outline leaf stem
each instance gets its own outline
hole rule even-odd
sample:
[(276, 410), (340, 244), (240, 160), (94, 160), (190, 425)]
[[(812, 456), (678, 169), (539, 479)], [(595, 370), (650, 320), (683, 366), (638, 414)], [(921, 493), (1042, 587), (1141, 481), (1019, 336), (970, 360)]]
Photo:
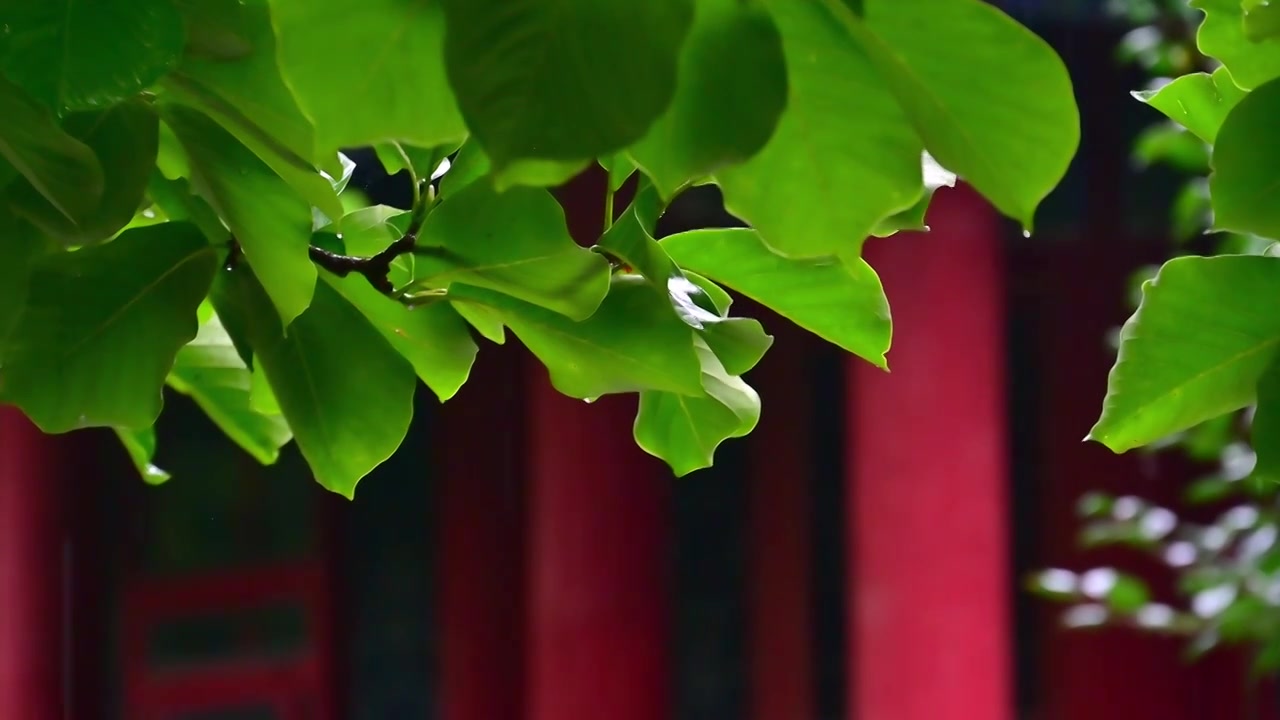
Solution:
[(429, 179), (414, 184), (415, 200), (410, 223), (405, 233), (381, 252), (371, 256), (350, 256), (332, 252), (316, 246), (309, 246), (309, 257), (317, 265), (340, 277), (345, 277), (353, 272), (363, 275), (374, 288), (386, 295), (394, 295), (396, 290), (390, 279), (391, 263), (399, 257), (415, 250), (418, 235), (437, 198)]
[(606, 189), (604, 205), (604, 214), (603, 229), (606, 233), (612, 226), (614, 214), (614, 191), (608, 181), (606, 181)]

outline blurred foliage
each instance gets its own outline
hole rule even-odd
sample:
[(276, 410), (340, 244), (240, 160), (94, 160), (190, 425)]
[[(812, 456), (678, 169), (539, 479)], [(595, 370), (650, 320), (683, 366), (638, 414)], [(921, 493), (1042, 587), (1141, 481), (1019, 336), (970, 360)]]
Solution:
[[(1031, 590), (1068, 605), (1061, 619), (1071, 628), (1125, 627), (1151, 633), (1188, 637), (1187, 654), (1194, 658), (1222, 645), (1243, 647), (1253, 656), (1255, 672), (1266, 675), (1280, 670), (1280, 488), (1253, 476), (1256, 456), (1249, 442), (1254, 407), (1224, 415), (1145, 448), (1145, 452), (1178, 452), (1211, 470), (1191, 481), (1183, 490), (1178, 511), (1132, 495), (1115, 496), (1096, 491), (1081, 498), (1077, 510), (1082, 523), (1078, 541), (1086, 548), (1123, 547), (1167, 567), (1174, 577), (1171, 599), (1152, 589), (1137, 573), (1103, 565), (1078, 572), (1060, 568), (1045, 569), (1029, 579)], [(1253, 235), (1207, 231), (1213, 223), (1208, 184), (1210, 145), (1181, 126), (1162, 117), (1141, 131), (1134, 144), (1132, 158), (1136, 173), (1160, 164), (1187, 176), (1170, 207), (1170, 231), (1175, 244), (1172, 255), (1276, 254), (1271, 241)], [(1118, 62), (1139, 65), (1150, 77), (1147, 90), (1160, 89), (1174, 77), (1215, 70), (1218, 64), (1196, 49), (1196, 31), (1202, 16), (1183, 0), (1111, 0), (1109, 12), (1132, 26), (1117, 48)], [(1131, 278), (1129, 301), (1136, 308), (1145, 282), (1160, 268), (1154, 265), (1139, 269)]]

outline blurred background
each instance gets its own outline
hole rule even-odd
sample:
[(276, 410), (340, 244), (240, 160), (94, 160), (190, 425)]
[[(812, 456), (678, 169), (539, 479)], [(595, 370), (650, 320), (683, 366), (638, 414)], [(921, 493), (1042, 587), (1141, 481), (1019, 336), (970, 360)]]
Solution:
[[(1178, 253), (1259, 252), (1254, 238), (1207, 234), (1207, 148), (1128, 94), (1207, 66), (1193, 44), (1198, 15), (1181, 0), (1007, 0), (998, 4), (1053, 44), (1069, 66), (1083, 115), (1082, 150), (1027, 238), (964, 188), (939, 191), (929, 216), (933, 232), (870, 241), (866, 251), (891, 297), (897, 330), (888, 375), (810, 339), (758, 307), (739, 309), (762, 319), (779, 340), (753, 376), (766, 411), (751, 437), (722, 446), (715, 468), (675, 481), (629, 437), (634, 399), (607, 399), (590, 406), (555, 395), (541, 369), (514, 344), (484, 346), (471, 383), (444, 408), (423, 391), (408, 442), (346, 502), (315, 486), (293, 447), (276, 467), (262, 468), (223, 437), (185, 396), (170, 394), (160, 426), (158, 463), (175, 477), (162, 487), (146, 487), (109, 433), (39, 438), (12, 415), (0, 416), (0, 644), (20, 645), (39, 678), (58, 685), (65, 706), (50, 718), (178, 720), (510, 720), (695, 720), (1067, 720), (1280, 718), (1280, 575), (1274, 488), (1251, 485), (1247, 412), (1170, 440), (1163, 448), (1120, 456), (1082, 440), (1100, 410), (1117, 331), (1154, 266)], [(682, 195), (662, 220), (661, 233), (733, 223), (712, 186)], [(377, 203), (408, 206), (407, 178), (386, 176), (371, 152), (355, 151), (355, 186)], [(558, 191), (575, 234), (586, 241), (599, 232), (597, 172)], [(41, 627), (4, 624), (5, 607), (41, 607)]]

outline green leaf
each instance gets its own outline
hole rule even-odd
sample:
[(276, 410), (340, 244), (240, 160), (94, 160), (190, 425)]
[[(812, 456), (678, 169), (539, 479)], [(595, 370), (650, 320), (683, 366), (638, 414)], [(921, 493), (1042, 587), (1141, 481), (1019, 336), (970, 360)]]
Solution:
[(930, 153), (943, 165), (967, 180), (1005, 214), (1031, 229), (1038, 204), (1061, 181), (1079, 144), (1080, 122), (1069, 75), (1063, 62), (1047, 43), (984, 0), (865, 0), (865, 17), (860, 19), (836, 0), (825, 0), (882, 73)]
[(1219, 132), (1213, 149), (1212, 164), (1214, 171), (1210, 179), (1210, 190), (1215, 229), (1257, 234), (1267, 237), (1280, 237), (1280, 183), (1276, 182), (1275, 168), (1280, 164), (1280, 143), (1273, 139), (1274, 120), (1280, 112), (1280, 78), (1261, 86), (1250, 93), (1228, 115)]
[(666, 461), (676, 475), (681, 476), (712, 465), (715, 450), (725, 439), (748, 435), (758, 422), (760, 411), (760, 399), (757, 393), (741, 379), (727, 372), (711, 349), (701, 342), (695, 342), (701, 364), (704, 393), (692, 397), (666, 392), (642, 391), (633, 431), (636, 442), (645, 451)]
[(64, 123), (64, 129), (91, 149), (99, 160), (104, 174), (104, 189), (99, 206), (76, 223), (71, 222), (29, 183), (15, 188), (11, 195), (16, 211), (49, 235), (69, 246), (84, 245), (110, 238), (128, 224), (143, 203), (146, 188), (157, 157), (159, 120), (153, 110), (141, 100), (130, 100), (100, 112), (72, 114)]
[(791, 259), (771, 253), (754, 231), (745, 229), (712, 229), (680, 233), (663, 239), (660, 243), (677, 264), (724, 285), (764, 305), (813, 333), (883, 368), (892, 330), (889, 308), (880, 281), (872, 268), (855, 256), (843, 261), (835, 257)]
[(1243, 89), (1252, 89), (1280, 75), (1280, 44), (1272, 42), (1252, 42), (1245, 35), (1244, 13), (1240, 0), (1190, 0), (1190, 6), (1205, 12), (1205, 17), (1197, 33), (1197, 44), (1201, 52), (1220, 61), (1230, 72), (1230, 78)]
[(1273, 39), (1280, 35), (1280, 6), (1274, 5), (1267, 0), (1250, 3), (1246, 0), (1241, 0), (1244, 7), (1244, 35), (1250, 42), (1260, 42)]
[(749, 318), (739, 317), (735, 318), (723, 317), (718, 321), (705, 323), (699, 334), (702, 339), (716, 355), (727, 373), (735, 376), (744, 374), (753, 368), (758, 363), (773, 344), (773, 337), (767, 334), (759, 321)]
[(51, 250), (48, 243), (32, 226), (10, 214), (6, 208), (0, 205), (0, 226), (5, 230), (0, 235), (0, 367), (3, 367), (4, 353), (8, 339), (21, 318), (29, 290), (29, 276), (31, 267), (36, 260)]
[(251, 374), (218, 317), (214, 315), (202, 324), (195, 338), (178, 352), (175, 364), (168, 377), (168, 384), (177, 391), (190, 396), (225, 434), (261, 463), (272, 464), (278, 459), (280, 450), (293, 436), (283, 416), (257, 413), (250, 403)]
[(878, 237), (885, 237), (900, 231), (929, 231), (928, 227), (925, 223), (927, 212), (934, 192), (942, 187), (954, 187), (957, 178), (955, 174), (944, 168), (925, 151), (922, 158), (922, 168), (925, 190), (924, 196), (910, 208), (892, 215), (878, 223), (872, 234)]
[(597, 159), (600, 165), (608, 174), (608, 187), (610, 191), (617, 192), (638, 167), (626, 153), (620, 152)]
[(1207, 143), (1213, 144), (1220, 128), (1227, 115), (1246, 94), (1232, 80), (1229, 71), (1223, 66), (1211, 73), (1195, 73), (1184, 75), (1154, 91), (1139, 91), (1132, 93), (1134, 97), (1158, 110), (1193, 133)]
[(597, 309), (609, 288), (609, 265), (603, 258), (576, 244), (568, 234), (562, 209), (550, 194), (541, 189), (516, 188), (500, 193), (487, 183), (473, 183), (436, 207), (427, 218), (419, 237), (412, 290), (446, 289), (456, 282), (491, 289), (579, 320), (587, 317)]
[(1280, 258), (1257, 256), (1180, 257), (1166, 263), (1155, 279), (1144, 284), (1140, 309), (1123, 325), (1118, 358), (1110, 374), (1102, 415), (1088, 436), (1118, 453), (1143, 445), (1254, 402), (1256, 384), (1280, 344), (1280, 317), (1271, 310), (1271, 301), (1280, 291)]
[(463, 318), (447, 303), (442, 302), (411, 308), (394, 301), (375, 290), (363, 277), (355, 275), (342, 278), (322, 272), (322, 277), (349, 302), (356, 307), (383, 336), (391, 346), (412, 364), (418, 376), (434, 391), (441, 402), (451, 399), (466, 381), (477, 352), (477, 347)]
[(64, 216), (73, 223), (83, 223), (98, 207), (103, 195), (103, 169), (93, 150), (61, 129), (48, 109), (37, 104), (19, 88), (0, 78), (0, 156), (9, 163)]
[(228, 133), (206, 117), (180, 106), (165, 108), (165, 119), (185, 147), (192, 166), (193, 186), (226, 222), (275, 305), (286, 327), (309, 306), (318, 274), (309, 257), (312, 222), (310, 209), (275, 173)]
[(1257, 405), (1251, 426), (1252, 436), (1252, 443), (1256, 452), (1255, 477), (1271, 484), (1280, 483), (1280, 363), (1273, 361), (1259, 377), (1257, 387)]
[(152, 463), (156, 448), (156, 435), (153, 427), (139, 429), (113, 428), (116, 434), (139, 473), (144, 482), (150, 485), (160, 485), (172, 478), (170, 474)]
[(500, 174), (491, 176), (492, 169), (491, 162), (478, 143), (472, 140), (464, 144), (454, 165), (443, 178), (441, 194), (455, 193), (466, 185), (487, 176), (490, 183), (499, 191), (518, 186), (548, 187), (560, 185), (576, 176), (589, 165), (589, 161), (524, 160), (510, 166)]
[(28, 0), (5, 0), (0, 3), (0, 17), (4, 17), (4, 32), (8, 52), (2, 56), (4, 75), (55, 111), (102, 109), (134, 94), (155, 82), (174, 66), (184, 46), (185, 37), (182, 19), (171, 0), (111, 0), (107, 2), (32, 2)]
[(465, 302), (450, 302), (452, 306), (480, 336), (496, 344), (505, 344), (505, 327), (502, 322), (501, 315), (487, 306)]
[(915, 204), (921, 196), (921, 142), (874, 66), (818, 3), (776, 0), (769, 5), (783, 39), (789, 91), (788, 105), (766, 147), (745, 163), (721, 169), (715, 176), (723, 191), (726, 208), (755, 227), (770, 247), (790, 256), (820, 256), (842, 251), (856, 253), (861, 243), (880, 220)]
[(209, 287), (218, 264), (217, 256), (194, 225), (173, 222), (126, 231), (110, 243), (74, 252), (57, 253), (39, 260), (32, 271), (26, 307), (10, 338), (0, 373), (0, 396), (23, 408), (29, 418), (47, 433), (59, 433), (85, 427), (106, 426), (135, 429), (151, 427), (162, 409), (161, 388), (180, 348), (197, 334), (196, 312)]
[(440, 170), (447, 170), (452, 166), (440, 164), (457, 148), (457, 143), (449, 143), (431, 148), (425, 148), (398, 142), (384, 142), (374, 146), (375, 153), (389, 175), (394, 175), (403, 170), (408, 169), (416, 179), (432, 178)]
[(692, 344), (693, 331), (672, 312), (669, 303), (641, 278), (621, 276), (614, 279), (609, 293), (595, 313), (581, 322), (495, 291), (455, 284), (450, 298), (482, 304), (497, 312), (504, 322), (548, 369), (553, 385), (565, 395), (590, 400), (606, 394), (652, 389), (693, 396), (702, 394), (699, 361)]
[(209, 16), (215, 16), (222, 27), (245, 40), (252, 52), (231, 59), (214, 57), (189, 49), (179, 68), (162, 82), (166, 97), (199, 110), (208, 115), (230, 132), (309, 202), (328, 217), (342, 217), (343, 209), (331, 182), (316, 172), (317, 166), (333, 177), (341, 176), (342, 166), (337, 153), (320, 154), (316, 152), (315, 130), (299, 108), (291, 92), (282, 80), (276, 59), (276, 44), (266, 0), (188, 0), (186, 10), (189, 26), (195, 26)]
[(228, 328), (243, 327), (254, 352), (254, 362), (261, 366), (290, 428), (318, 483), (350, 499), (359, 480), (391, 456), (405, 438), (412, 416), (416, 380), (413, 369), (360, 313), (326, 283), (318, 283), (312, 305), (290, 325), (287, 334), (271, 308), (271, 301), (247, 267), (222, 275), (213, 295), (216, 310)]
[[(428, 147), (461, 140), (467, 134), (441, 63), (445, 39), (444, 14), (437, 0), (271, 0), (281, 72), (304, 112), (315, 125), (317, 148), (323, 153), (380, 142), (397, 141)], [(335, 51), (335, 38), (346, 47), (366, 49), (355, 53)]]
[(674, 96), (679, 51), (693, 19), (693, 0), (652, 0), (642, 3), (600, 3), (593, 0), (443, 0), (447, 26), (444, 55), (448, 77), (467, 125), (492, 159), (499, 175), (521, 160), (585, 161), (617, 151), (640, 139)]
[(769, 140), (787, 102), (786, 64), (780, 35), (767, 10), (758, 2), (735, 0), (698, 0), (695, 20), (680, 57), (678, 87), (670, 107), (628, 153), (644, 169), (664, 198), (671, 198), (685, 183), (754, 156)]

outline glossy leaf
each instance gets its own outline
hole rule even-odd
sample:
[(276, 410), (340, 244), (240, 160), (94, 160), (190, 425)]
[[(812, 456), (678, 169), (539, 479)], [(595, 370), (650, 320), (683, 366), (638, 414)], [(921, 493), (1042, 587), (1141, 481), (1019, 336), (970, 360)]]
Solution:
[(276, 47), (267, 0), (191, 0), (185, 5), (189, 26), (197, 26), (213, 15), (225, 31), (243, 39), (250, 51), (230, 58), (212, 56), (189, 47), (178, 69), (162, 83), (168, 98), (197, 109), (213, 118), (255, 154), (310, 203), (329, 217), (342, 217), (343, 209), (330, 182), (316, 172), (317, 166), (335, 178), (343, 172), (337, 153), (317, 154), (314, 128), (299, 108), (291, 92), (281, 78), (276, 58)]
[(455, 193), (466, 185), (483, 178), (500, 191), (517, 186), (549, 187), (563, 184), (583, 171), (590, 163), (585, 160), (574, 160), (570, 161), (537, 159), (525, 160), (508, 167), (500, 174), (494, 175), (491, 161), (480, 145), (473, 140), (464, 144), (454, 165), (443, 178), (441, 194)]
[(121, 428), (115, 428), (114, 430), (138, 472), (143, 481), (150, 485), (160, 485), (172, 478), (170, 474), (152, 463), (156, 450), (157, 443), (155, 430), (151, 427), (137, 430)]
[(1217, 416), (1243, 407), (1254, 401), (1256, 384), (1280, 345), (1280, 321), (1267, 302), (1280, 291), (1280, 258), (1253, 256), (1181, 257), (1167, 262), (1155, 279), (1144, 284), (1142, 304), (1122, 329), (1118, 359), (1111, 372), (1102, 415), (1088, 436), (1118, 453), (1148, 443)]
[(177, 391), (191, 397), (214, 423), (230, 438), (262, 464), (272, 464), (278, 459), (280, 450), (293, 436), (283, 417), (256, 412), (250, 402), (251, 374), (218, 317), (214, 315), (202, 324), (195, 338), (178, 352), (174, 366), (167, 379), (168, 384)]
[(746, 229), (691, 230), (664, 238), (660, 243), (676, 263), (757, 301), (815, 334), (881, 367), (886, 367), (885, 355), (891, 340), (891, 323), (888, 303), (879, 280), (873, 269), (858, 257), (845, 261), (832, 257), (801, 260), (784, 258), (769, 251), (754, 231)]
[(328, 273), (322, 273), (322, 278), (365, 316), (395, 350), (411, 363), (419, 378), (431, 388), (442, 402), (452, 398), (467, 379), (477, 351), (477, 347), (464, 320), (448, 303), (440, 302), (418, 307), (409, 308), (379, 293), (363, 277), (356, 275), (340, 278)]
[(724, 440), (749, 434), (758, 421), (761, 409), (759, 395), (740, 378), (729, 374), (709, 347), (699, 341), (696, 346), (702, 370), (703, 395), (691, 397), (666, 392), (648, 391), (642, 392), (633, 431), (637, 444), (646, 451), (666, 461), (676, 475), (681, 476), (713, 464), (715, 450)]
[(811, 257), (846, 251), (856, 254), (860, 244), (881, 219), (913, 206), (922, 195), (920, 156), (924, 146), (879, 73), (819, 2), (776, 1), (768, 5), (783, 38), (789, 93), (787, 107), (767, 145), (749, 160), (715, 173), (729, 211), (753, 225), (771, 248), (790, 256)]
[(521, 160), (584, 161), (619, 150), (641, 138), (655, 119), (665, 111), (675, 92), (678, 53), (693, 18), (693, 0), (652, 0), (642, 3), (603, 4), (590, 0), (443, 0), (447, 25), (444, 56), (448, 75), (467, 125), (492, 159), (499, 174)]
[(19, 219), (0, 205), (0, 227), (5, 228), (0, 234), (0, 367), (2, 367), (6, 342), (21, 318), (29, 290), (29, 276), (31, 266), (50, 249), (47, 243), (31, 225)]
[(598, 308), (609, 287), (608, 263), (598, 255), (577, 245), (568, 234), (562, 209), (549, 193), (541, 189), (517, 188), (500, 193), (486, 183), (473, 183), (442, 203), (429, 215), (419, 236), (419, 246), (428, 249), (416, 256), (414, 289), (449, 288), (454, 282), (492, 289), (578, 320), (587, 317)]
[(598, 163), (608, 172), (608, 187), (610, 191), (617, 192), (631, 175), (636, 171), (637, 167), (634, 161), (625, 153), (620, 152), (598, 159)]
[(312, 225), (311, 210), (275, 173), (227, 132), (205, 117), (184, 107), (174, 106), (166, 110), (165, 118), (186, 149), (193, 171), (193, 186), (218, 213), (230, 228), (249, 262), (254, 268), (286, 326), (309, 306), (318, 274), (308, 255)]
[[(285, 80), (316, 129), (315, 141), (320, 154), (379, 142), (398, 141), (428, 147), (461, 140), (467, 133), (446, 78), (442, 60), (445, 33), (444, 14), (438, 0), (270, 0), (277, 39), (279, 63)], [(354, 53), (336, 51), (335, 40), (340, 38), (344, 47), (364, 49)]]
[(491, 308), (546, 367), (557, 390), (572, 397), (591, 399), (607, 394), (653, 389), (693, 396), (701, 394), (699, 361), (693, 347), (693, 331), (671, 312), (669, 303), (638, 277), (615, 277), (610, 292), (594, 314), (579, 323), (553, 311), (489, 290), (463, 285), (454, 286), (449, 295), (457, 301), (474, 302)]
[(896, 213), (878, 223), (872, 234), (882, 238), (900, 231), (929, 231), (925, 221), (928, 209), (935, 191), (943, 187), (954, 187), (957, 178), (955, 174), (944, 168), (925, 151), (922, 158), (922, 168), (925, 191), (924, 196), (909, 209)]
[(748, 159), (767, 143), (787, 102), (786, 65), (780, 35), (764, 5), (755, 0), (697, 0), (695, 20), (680, 57), (677, 91), (670, 107), (628, 153), (643, 168), (663, 197), (670, 198), (677, 190), (691, 180), (712, 174), (721, 167)]
[(98, 206), (74, 224), (28, 183), (15, 188), (11, 195), (15, 210), (49, 235), (70, 246), (89, 244), (110, 238), (129, 223), (142, 204), (146, 188), (157, 157), (159, 120), (153, 110), (141, 100), (130, 100), (100, 112), (72, 114), (65, 121), (62, 128), (93, 150), (103, 170), (104, 190)]
[(1180, 76), (1157, 90), (1134, 92), (1134, 97), (1158, 110), (1193, 133), (1206, 143), (1214, 144), (1218, 131), (1227, 115), (1246, 94), (1232, 80), (1229, 72), (1224, 66), (1211, 73), (1194, 73)]
[(19, 406), (44, 432), (59, 433), (85, 427), (106, 426), (136, 429), (151, 427), (162, 409), (161, 388), (180, 348), (197, 334), (196, 310), (208, 290), (219, 259), (195, 227), (185, 223), (169, 223), (127, 231), (110, 243), (76, 252), (48, 255), (34, 266), (24, 311), (8, 342), (0, 375), (0, 397)]
[(1, 58), (5, 76), (51, 108), (79, 110), (102, 109), (131, 96), (155, 82), (175, 65), (186, 41), (182, 19), (171, 0), (111, 0), (107, 2), (49, 2), (22, 0), (4, 0), (0, 5), (7, 49)]
[(63, 215), (73, 223), (83, 223), (97, 208), (103, 196), (103, 169), (93, 150), (61, 129), (50, 111), (38, 105), (18, 87), (0, 79), (0, 155)]
[(284, 416), (317, 481), (326, 488), (352, 499), (358, 481), (393, 454), (403, 440), (411, 420), (416, 379), (412, 368), (365, 319), (362, 314), (325, 283), (318, 283), (312, 305), (284, 332), (261, 285), (245, 267), (225, 274), (214, 292), (215, 308), (228, 327), (243, 327), (254, 352), (254, 362), (261, 365)]
[(1280, 78), (1259, 87), (1247, 95), (1226, 118), (1218, 135), (1212, 156), (1213, 174), (1209, 181), (1215, 228), (1272, 237), (1280, 237), (1280, 183), (1276, 182), (1274, 169), (1280, 162), (1280, 139), (1274, 136), (1274, 120), (1280, 112)]
[(1273, 42), (1254, 42), (1245, 37), (1244, 16), (1241, 0), (1190, 0), (1190, 6), (1205, 12), (1205, 17), (1197, 33), (1197, 44), (1201, 52), (1220, 61), (1230, 72), (1230, 77), (1242, 88), (1249, 90), (1280, 76), (1280, 44)]
[(384, 142), (374, 146), (376, 154), (388, 174), (394, 175), (403, 170), (409, 169), (415, 178), (421, 179), (430, 178), (441, 169), (441, 164), (457, 147), (455, 143), (449, 143), (431, 148), (425, 148), (399, 142)]
[(1047, 43), (984, 0), (865, 0), (865, 16), (860, 19), (836, 0), (826, 0), (880, 71), (933, 157), (974, 186), (1005, 214), (1031, 229), (1038, 204), (1062, 179), (1080, 141), (1080, 121), (1069, 75), (1062, 61)]

